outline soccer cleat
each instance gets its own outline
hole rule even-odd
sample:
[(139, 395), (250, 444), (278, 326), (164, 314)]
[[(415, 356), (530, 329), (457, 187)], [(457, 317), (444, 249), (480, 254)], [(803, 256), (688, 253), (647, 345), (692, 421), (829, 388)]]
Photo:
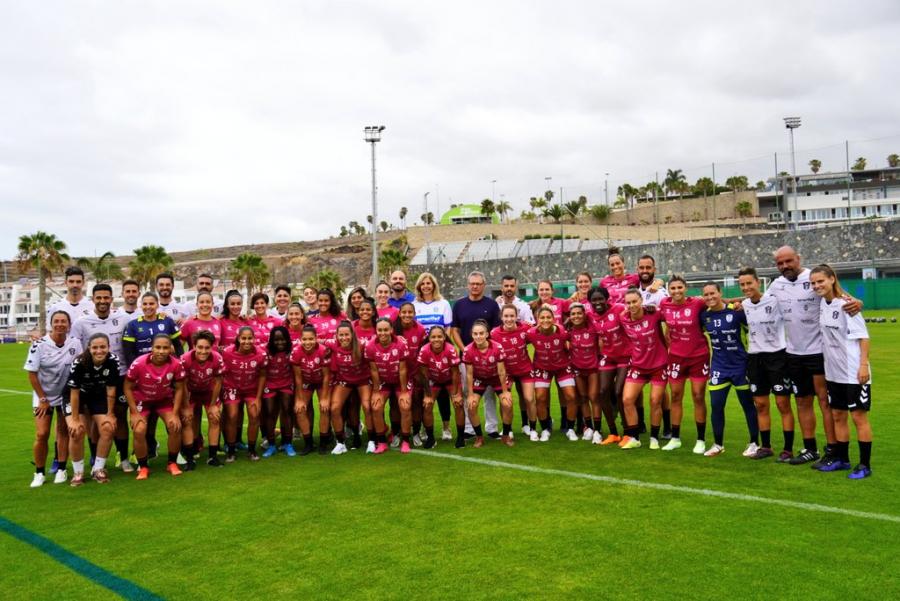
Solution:
[(821, 463), (817, 469), (822, 472), (845, 471), (851, 469), (851, 464), (848, 462), (844, 462), (836, 458), (830, 458), (826, 461)]
[(426, 449), (432, 449), (436, 447), (436, 439), (433, 437), (426, 437), (425, 442), (424, 440), (423, 447)]
[(773, 456), (774, 452), (771, 448), (759, 447), (755, 454), (750, 457), (751, 459), (758, 460), (765, 459)]
[(135, 479), (138, 480), (145, 480), (149, 478), (150, 471), (148, 467), (139, 467), (137, 471), (137, 475)]
[(800, 465), (818, 460), (820, 456), (817, 451), (812, 451), (805, 449), (801, 449), (799, 453), (787, 462), (791, 465)]
[(338, 442), (332, 450), (331, 453), (333, 455), (339, 455), (347, 453), (347, 449), (345, 443)]
[(629, 437), (631, 436), (625, 436), (620, 444), (620, 448), (627, 450), (639, 448), (642, 446), (640, 439)]
[(260, 448), (265, 451), (266, 450), (269, 448), (269, 443), (267, 439), (264, 439), (260, 445)]
[(541, 433), (539, 438), (540, 442), (545, 442), (549, 441), (551, 436), (551, 431), (548, 429), (544, 429)]
[(419, 447), (423, 446), (423, 442), (419, 434), (417, 432), (412, 438), (412, 442), (415, 447)]
[(475, 441), (473, 447), (475, 448), (479, 448), (483, 447), (484, 443), (484, 437), (482, 436), (477, 436), (476, 434)]
[(671, 451), (676, 450), (682, 447), (682, 443), (680, 438), (671, 438), (668, 443), (662, 447), (662, 451)]
[(296, 450), (292, 443), (288, 443), (283, 446), (283, 449), (286, 456), (291, 457), (295, 457), (297, 454)]
[(652, 450), (658, 450), (660, 449), (660, 445), (658, 439), (654, 437), (650, 438), (649, 448)]
[(181, 468), (183, 472), (195, 471), (196, 469), (196, 463), (193, 459), (189, 461)]
[(589, 427), (585, 427), (581, 438), (584, 441), (590, 441), (593, 439), (594, 431), (593, 429)]
[(832, 445), (826, 444), (822, 453), (819, 459), (811, 464), (811, 469), (817, 470), (828, 460), (834, 459)]
[(858, 464), (848, 475), (848, 478), (854, 480), (863, 479), (871, 476), (872, 472), (871, 468), (862, 464)]
[(531, 429), (530, 425), (526, 424), (523, 424), (521, 430), (522, 434), (527, 436), (530, 435)]
[(225, 463), (234, 463), (236, 460), (236, 455), (231, 453), (227, 453), (226, 456)]
[(661, 440), (668, 440), (672, 439), (672, 431), (670, 430), (664, 430), (660, 436)]
[(248, 459), (253, 462), (259, 461), (260, 458), (258, 454), (255, 450), (250, 450), (248, 453)]
[(531, 430), (528, 436), (529, 436), (529, 440), (533, 442), (539, 442), (540, 440), (540, 434), (535, 430)]
[(616, 434), (610, 434), (602, 440), (601, 445), (606, 446), (613, 444), (619, 444), (621, 441), (621, 437)]
[(461, 448), (465, 448), (466, 444), (465, 441), (465, 437), (458, 437), (456, 440), (455, 444), (455, 448), (459, 449)]
[(389, 448), (388, 444), (386, 443), (377, 443), (375, 451), (374, 449), (374, 454), (382, 454), (388, 452)]
[(603, 440), (602, 433), (598, 430), (597, 430), (593, 432), (591, 443), (595, 445), (601, 445)]
[(184, 465), (188, 462), (187, 461), (180, 452), (179, 452), (176, 459), (176, 462), (179, 466)]
[(120, 461), (119, 467), (123, 473), (131, 473), (135, 471), (133, 464), (127, 459), (124, 459)]
[(34, 473), (33, 479), (30, 485), (31, 488), (37, 488), (42, 486), (45, 482), (46, 478), (45, 474), (39, 473)]
[(402, 441), (400, 447), (400, 452), (404, 454), (406, 454), (410, 453), (411, 449), (410, 444), (406, 441)]
[(515, 443), (511, 436), (506, 435), (502, 435), (500, 440), (504, 445), (508, 447), (512, 447), (515, 446)]
[(54, 484), (59, 484), (64, 483), (68, 480), (67, 473), (67, 469), (61, 468), (56, 472), (54, 480)]
[(106, 469), (100, 468), (102, 469), (97, 469), (92, 471), (92, 479), (101, 484), (108, 483), (109, 479)]
[(751, 442), (742, 453), (742, 456), (747, 457), (753, 457), (759, 449), (759, 447), (755, 442)]
[(367, 454), (371, 454), (375, 453), (376, 448), (376, 444), (374, 441), (370, 440), (367, 445), (365, 452)]
[(224, 467), (224, 464), (215, 456), (214, 456), (207, 459), (206, 464), (211, 467)]
[(568, 429), (566, 432), (566, 438), (570, 441), (578, 441), (579, 439), (577, 435), (573, 429)]
[(793, 453), (790, 451), (784, 450), (777, 456), (776, 462), (781, 463), (788, 463), (793, 456)]
[(706, 445), (704, 440), (698, 440), (695, 444), (693, 451), (694, 454), (703, 455), (706, 451)]
[(270, 458), (276, 454), (278, 450), (276, 445), (270, 445), (263, 451), (262, 456), (264, 458)]
[(719, 455), (723, 453), (725, 449), (722, 445), (717, 444), (713, 444), (704, 454), (704, 456), (709, 457), (714, 457)]
[(54, 474), (58, 471), (59, 467), (59, 463), (57, 459), (54, 459), (51, 464), (50, 468), (46, 472), (50, 474)]
[(178, 467), (177, 463), (171, 462), (167, 464), (166, 471), (173, 476), (178, 476), (183, 474), (182, 470)]
[(449, 441), (453, 439), (452, 433), (450, 429), (448, 428), (444, 428), (442, 432), (442, 437), (441, 437), (443, 441)]
[(84, 483), (84, 478), (83, 473), (74, 473), (72, 478), (70, 482), (70, 487), (81, 487)]
[(392, 436), (392, 438), (390, 442), (390, 447), (394, 449), (395, 449), (399, 448), (401, 441), (400, 436)]
[(488, 432), (487, 436), (492, 439), (499, 439), (501, 436), (499, 432), (495, 431), (491, 432)]
[(351, 441), (349, 449), (352, 450), (356, 450), (362, 446), (361, 439), (361, 435), (357, 433), (354, 433), (351, 438)]
[(238, 441), (236, 444), (236, 448), (239, 450), (247, 450), (248, 448), (247, 444), (246, 443), (242, 441)]

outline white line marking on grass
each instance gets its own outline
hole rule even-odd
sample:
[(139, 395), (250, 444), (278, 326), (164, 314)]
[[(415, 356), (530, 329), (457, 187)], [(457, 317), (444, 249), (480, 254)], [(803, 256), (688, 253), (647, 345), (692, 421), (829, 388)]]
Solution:
[(19, 390), (5, 389), (0, 388), (0, 393), (17, 394), (22, 395), (26, 395), (31, 396), (32, 392), (23, 391)]
[(888, 514), (869, 512), (817, 504), (707, 489), (599, 475), (526, 465), (471, 457), (452, 455), (439, 452), (420, 450), (412, 450), (415, 454), (493, 467), (510, 469), (532, 473), (565, 477), (647, 489), (681, 493), (756, 503), (761, 503), (810, 511), (836, 514), (900, 524), (900, 516)]

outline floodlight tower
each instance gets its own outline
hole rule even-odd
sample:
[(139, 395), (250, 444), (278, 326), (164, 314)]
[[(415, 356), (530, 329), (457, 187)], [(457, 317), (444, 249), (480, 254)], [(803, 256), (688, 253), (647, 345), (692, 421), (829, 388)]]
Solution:
[(377, 237), (378, 218), (377, 217), (377, 193), (376, 170), (376, 143), (381, 140), (381, 134), (384, 130), (386, 126), (380, 125), (378, 126), (366, 126), (364, 129), (365, 141), (371, 144), (372, 188), (372, 231), (371, 235), (372, 287), (373, 291), (378, 279)]
[[(795, 204), (795, 210), (797, 205), (797, 177), (795, 161), (794, 134), (794, 129), (801, 127), (801, 117), (784, 117), (785, 126), (789, 131), (791, 162), (791, 171), (793, 186), (793, 192)], [(785, 225), (788, 226), (788, 206), (786, 200), (787, 197), (785, 193), (784, 211)]]

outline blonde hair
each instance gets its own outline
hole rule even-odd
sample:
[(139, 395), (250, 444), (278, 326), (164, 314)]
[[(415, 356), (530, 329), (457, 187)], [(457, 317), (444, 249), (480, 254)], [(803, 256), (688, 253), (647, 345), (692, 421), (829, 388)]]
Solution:
[(418, 301), (425, 302), (421, 290), (421, 285), (426, 278), (431, 281), (433, 285), (433, 302), (444, 299), (440, 293), (439, 285), (434, 275), (429, 272), (423, 272), (418, 277), (415, 284), (416, 298)]

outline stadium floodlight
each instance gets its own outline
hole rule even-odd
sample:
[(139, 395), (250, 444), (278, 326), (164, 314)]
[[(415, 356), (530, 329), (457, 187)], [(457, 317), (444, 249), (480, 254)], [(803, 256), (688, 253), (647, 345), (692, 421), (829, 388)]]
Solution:
[(377, 194), (376, 171), (376, 155), (375, 146), (381, 139), (381, 134), (384, 130), (386, 126), (380, 125), (378, 126), (368, 126), (364, 128), (365, 141), (371, 144), (372, 186), (372, 224), (371, 241), (372, 247), (371, 251), (372, 255), (372, 290), (378, 282), (377, 234), (378, 221), (377, 214)]
[[(797, 204), (797, 177), (795, 160), (794, 137), (794, 129), (801, 127), (801, 119), (798, 115), (797, 117), (787, 117), (783, 118), (786, 127), (789, 131), (791, 162), (791, 173), (793, 185), (793, 189), (795, 206), (795, 211)], [(787, 202), (785, 205), (785, 216), (787, 216), (788, 212)]]

